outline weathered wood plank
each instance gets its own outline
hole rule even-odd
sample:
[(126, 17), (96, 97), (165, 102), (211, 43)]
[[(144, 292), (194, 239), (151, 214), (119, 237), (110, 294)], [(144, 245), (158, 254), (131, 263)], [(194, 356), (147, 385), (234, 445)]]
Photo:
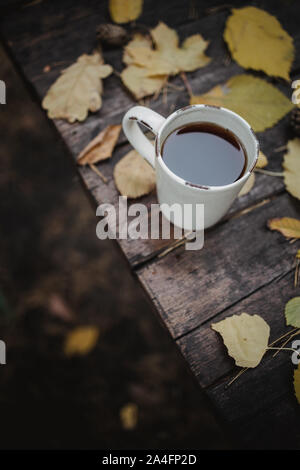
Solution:
[[(297, 294), (297, 290), (294, 287), (294, 269), (291, 268), (293, 264), (293, 255), (289, 255), (289, 259), (291, 271), (287, 275), (282, 278), (276, 279), (271, 283), (267, 282), (265, 286), (213, 318), (195, 330), (179, 339), (177, 342), (180, 348), (202, 387), (206, 388), (217, 381), (226, 374), (228, 382), (240, 369), (235, 367), (233, 359), (228, 354), (220, 335), (211, 329), (211, 324), (220, 321), (225, 318), (232, 315), (238, 315), (243, 312), (261, 315), (271, 327), (270, 339), (270, 343), (289, 331), (292, 327), (285, 327), (284, 308), (287, 301)], [(297, 247), (293, 247), (295, 252)]]
[(206, 232), (204, 248), (198, 251), (187, 251), (182, 247), (171, 253), (167, 256), (145, 266), (138, 270), (138, 276), (144, 287), (152, 299), (171, 333), (175, 338), (186, 333), (213, 318), (222, 311), (289, 270), (291, 266), (291, 259), (295, 252), (295, 246), (286, 242), (283, 237), (268, 230), (266, 226), (268, 218), (283, 216), (300, 217), (300, 205), (285, 194), (265, 205), (243, 216), (221, 224)]

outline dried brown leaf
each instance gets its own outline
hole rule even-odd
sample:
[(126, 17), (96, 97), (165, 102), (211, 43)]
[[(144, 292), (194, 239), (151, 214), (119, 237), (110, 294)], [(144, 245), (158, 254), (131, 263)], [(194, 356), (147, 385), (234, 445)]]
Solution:
[(141, 157), (139, 153), (134, 150), (132, 150), (124, 156), (116, 165), (114, 169), (114, 178), (116, 186), (122, 196), (126, 196), (129, 198), (136, 198), (148, 194), (154, 189), (156, 180), (155, 177), (155, 172), (151, 166)]
[(77, 160), (77, 164), (82, 165), (90, 164), (94, 164), (100, 161), (110, 158), (119, 136), (121, 129), (121, 125), (109, 125), (94, 138), (80, 153)]
[(270, 230), (274, 230), (278, 231), (287, 238), (293, 238), (291, 239), (300, 238), (300, 220), (298, 220), (294, 218), (287, 217), (283, 217), (281, 218), (274, 218), (269, 220), (268, 222), (268, 226)]

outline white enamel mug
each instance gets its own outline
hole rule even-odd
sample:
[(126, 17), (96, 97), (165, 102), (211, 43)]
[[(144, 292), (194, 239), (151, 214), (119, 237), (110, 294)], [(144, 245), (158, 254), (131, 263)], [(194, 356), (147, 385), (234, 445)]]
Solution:
[[(176, 219), (173, 212), (163, 210), (166, 205), (171, 206), (176, 203), (180, 205), (183, 211), (185, 204), (191, 205), (197, 209), (197, 204), (204, 204), (204, 228), (210, 227), (217, 223), (225, 214), (248, 179), (256, 164), (259, 150), (259, 146), (256, 136), (248, 123), (241, 117), (235, 113), (225, 108), (200, 104), (188, 106), (176, 111), (166, 118), (148, 108), (141, 106), (135, 106), (126, 113), (123, 119), (123, 130), (130, 143), (146, 160), (156, 171), (157, 196), (164, 216), (176, 225), (187, 230), (198, 230), (194, 209), (191, 220)], [(247, 167), (241, 178), (230, 184), (222, 186), (207, 186), (192, 184), (172, 172), (164, 162), (161, 154), (164, 140), (175, 130), (187, 124), (205, 122), (213, 123), (229, 130), (236, 135), (244, 147), (247, 155)], [(138, 123), (149, 129), (155, 136), (155, 146), (148, 140), (139, 127)]]

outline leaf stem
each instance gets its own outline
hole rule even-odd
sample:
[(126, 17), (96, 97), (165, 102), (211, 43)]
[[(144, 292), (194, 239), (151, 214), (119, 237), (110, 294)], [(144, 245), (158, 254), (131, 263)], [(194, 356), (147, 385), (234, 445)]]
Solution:
[(89, 164), (89, 165), (92, 170), (93, 171), (100, 177), (105, 184), (107, 184), (108, 180), (107, 179), (99, 169), (93, 164)]
[(260, 174), (265, 174), (269, 176), (283, 177), (284, 176), (284, 172), (278, 172), (267, 170), (262, 169), (258, 168), (255, 168), (255, 172), (262, 173)]

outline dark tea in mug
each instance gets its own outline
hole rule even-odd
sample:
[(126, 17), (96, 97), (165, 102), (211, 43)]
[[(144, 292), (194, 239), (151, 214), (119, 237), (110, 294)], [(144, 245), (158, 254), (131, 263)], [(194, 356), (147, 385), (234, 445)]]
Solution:
[(213, 123), (203, 122), (201, 123), (192, 123), (174, 130), (165, 140), (162, 149), (162, 157), (164, 162), (173, 173), (190, 183), (198, 185), (215, 186), (221, 186), (230, 184), (242, 177), (245, 172), (247, 165), (247, 157), (246, 152), (238, 138), (231, 131)]

